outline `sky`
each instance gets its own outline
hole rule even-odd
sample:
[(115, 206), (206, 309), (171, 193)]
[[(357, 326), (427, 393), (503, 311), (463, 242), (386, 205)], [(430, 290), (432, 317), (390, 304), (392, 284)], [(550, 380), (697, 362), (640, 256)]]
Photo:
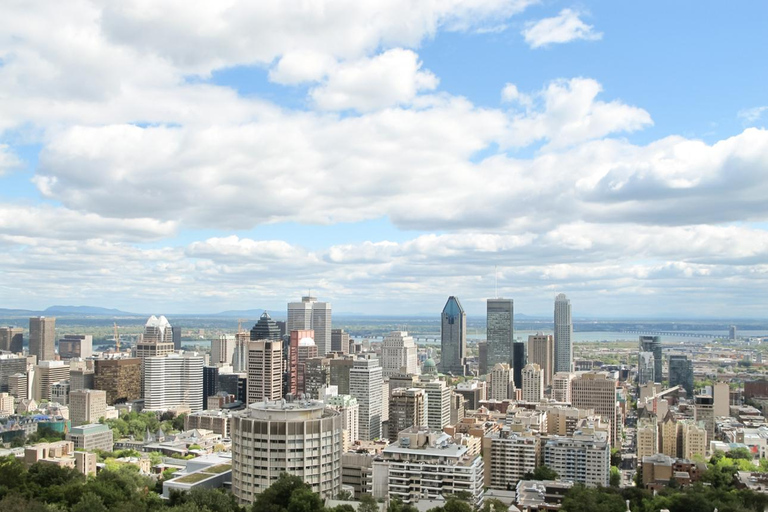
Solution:
[(768, 303), (768, 3), (756, 0), (729, 4), (696, 1), (402, 0), (121, 1), (74, 0), (67, 2), (12, 0), (0, 3), (0, 307), (39, 309), (55, 304), (100, 306), (142, 313), (197, 313), (259, 308), (278, 310), (307, 293), (332, 303), (334, 311), (382, 315), (439, 314), (448, 296), (456, 294), (469, 314), (482, 314), (488, 297), (514, 298), (517, 313), (551, 315), (555, 294), (566, 293), (576, 316), (766, 318)]

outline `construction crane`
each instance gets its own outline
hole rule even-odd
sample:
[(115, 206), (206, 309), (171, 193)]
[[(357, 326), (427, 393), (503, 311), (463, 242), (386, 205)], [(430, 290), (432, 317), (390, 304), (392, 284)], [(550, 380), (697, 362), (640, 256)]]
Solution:
[(120, 352), (120, 342), (118, 328), (118, 327), (115, 321), (114, 324), (114, 334), (115, 342), (116, 352)]

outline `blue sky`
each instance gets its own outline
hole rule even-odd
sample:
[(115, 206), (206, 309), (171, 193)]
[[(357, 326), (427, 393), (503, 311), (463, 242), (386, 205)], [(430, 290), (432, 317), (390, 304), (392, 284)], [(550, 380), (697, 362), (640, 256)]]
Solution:
[(567, 293), (579, 314), (765, 317), (768, 268), (765, 195), (768, 190), (768, 67), (766, 63), (768, 4), (746, 1), (725, 7), (712, 2), (582, 2), (510, 0), (435, 3), (319, 1), (312, 7), (278, 3), (217, 5), (164, 5), (151, 11), (132, 1), (117, 5), (83, 0), (52, 10), (46, 2), (0, 8), (0, 115), (0, 307), (43, 308), (55, 303), (101, 305), (142, 312), (190, 313), (261, 307), (275, 310), (310, 287), (339, 311), (398, 314), (440, 310), (447, 295), (458, 295), (470, 313), (481, 313), (498, 267), (502, 294), (515, 299), (520, 313), (548, 314), (555, 293)]

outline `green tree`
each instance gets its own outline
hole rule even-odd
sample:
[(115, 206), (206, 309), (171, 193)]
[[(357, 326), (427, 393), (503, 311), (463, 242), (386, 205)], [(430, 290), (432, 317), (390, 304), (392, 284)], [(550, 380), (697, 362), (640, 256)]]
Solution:
[(524, 475), (524, 478), (530, 480), (556, 480), (559, 475), (555, 471), (544, 464), (543, 464), (538, 467), (532, 472), (529, 472)]
[[(396, 497), (391, 499), (387, 508), (387, 512), (417, 512), (417, 509), (413, 506), (409, 504), (405, 504), (398, 498)], [(505, 510), (500, 512), (506, 512), (506, 507)]]
[(379, 512), (379, 506), (375, 499), (371, 495), (367, 494), (362, 494), (359, 500), (360, 504), (357, 509), (357, 512)]
[(92, 493), (88, 492), (83, 495), (78, 503), (71, 508), (71, 512), (108, 512), (108, 510), (100, 497)]
[(354, 495), (347, 490), (341, 490), (336, 496), (335, 500), (345, 501), (349, 501), (354, 499)]
[(620, 487), (621, 483), (621, 474), (617, 466), (611, 466), (609, 483), (611, 487), (615, 487), (616, 488)]
[(620, 466), (622, 461), (622, 457), (621, 450), (618, 448), (611, 448), (610, 464), (613, 466), (619, 467)]
[(291, 497), (287, 508), (287, 512), (320, 512), (324, 510), (323, 501), (321, 497), (310, 489), (306, 488), (300, 488), (293, 493)]
[(481, 512), (507, 512), (508, 508), (504, 503), (499, 500), (494, 498), (484, 500), (483, 505)]
[(472, 512), (472, 508), (468, 503), (457, 498), (449, 498), (443, 507), (444, 512)]
[(273, 484), (257, 496), (252, 507), (252, 512), (286, 512), (293, 493), (300, 489), (311, 489), (308, 485), (302, 481), (300, 477), (283, 473), (278, 478)]
[(733, 459), (737, 459), (748, 460), (750, 461), (754, 459), (753, 455), (748, 448), (737, 448), (730, 450), (726, 453), (726, 457)]

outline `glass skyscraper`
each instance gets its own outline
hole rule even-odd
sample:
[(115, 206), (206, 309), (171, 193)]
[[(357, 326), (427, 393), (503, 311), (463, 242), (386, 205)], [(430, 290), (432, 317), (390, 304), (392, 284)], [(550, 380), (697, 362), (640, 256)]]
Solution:
[(514, 333), (513, 323), (514, 321), (514, 308), (512, 299), (495, 298), (487, 300), (487, 368), (491, 368), (498, 363), (506, 363), (513, 367), (514, 361), (513, 347)]
[(554, 311), (554, 355), (555, 373), (560, 372), (572, 372), (573, 353), (572, 342), (573, 330), (570, 300), (563, 294), (558, 294), (555, 300)]
[(466, 372), (466, 314), (457, 297), (450, 296), (442, 312), (441, 319), (441, 352), (440, 369), (444, 373), (460, 376), (464, 376)]

